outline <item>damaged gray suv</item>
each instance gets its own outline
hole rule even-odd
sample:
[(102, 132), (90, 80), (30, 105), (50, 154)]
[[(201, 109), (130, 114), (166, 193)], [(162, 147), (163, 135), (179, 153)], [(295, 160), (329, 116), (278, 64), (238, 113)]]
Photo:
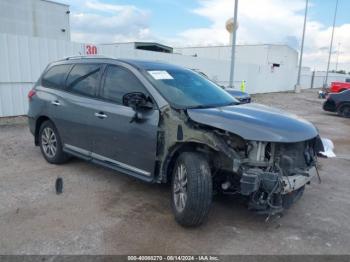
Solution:
[(214, 193), (237, 193), (246, 197), (249, 209), (268, 215), (280, 213), (296, 201), (303, 193), (305, 187), (316, 174), (317, 153), (322, 147), (317, 129), (310, 123), (293, 115), (255, 103), (240, 105), (238, 101), (221, 88), (192, 70), (164, 63), (132, 60), (121, 60), (106, 58), (71, 57), (50, 64), (45, 70), (33, 89), (29, 93), (29, 126), (34, 137), (35, 145), (39, 146), (44, 157), (49, 163), (58, 164), (65, 163), (72, 155), (151, 183), (171, 183), (171, 202), (176, 221), (185, 226), (195, 226), (201, 224), (208, 214)]

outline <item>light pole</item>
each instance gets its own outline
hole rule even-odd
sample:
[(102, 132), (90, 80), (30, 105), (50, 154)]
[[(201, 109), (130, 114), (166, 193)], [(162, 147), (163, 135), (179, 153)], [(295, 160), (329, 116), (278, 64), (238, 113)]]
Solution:
[(303, 30), (301, 46), (299, 62), (298, 74), (297, 78), (297, 82), (295, 86), (295, 93), (299, 93), (301, 88), (300, 83), (301, 78), (302, 60), (303, 58), (304, 42), (306, 27), (306, 25), (308, 9), (308, 0), (306, 0), (305, 12), (304, 21)]
[(323, 87), (326, 88), (327, 88), (328, 84), (328, 79), (329, 69), (331, 57), (332, 50), (333, 46), (333, 42), (335, 26), (337, 12), (338, 4), (338, 0), (336, 0), (336, 4), (335, 9), (333, 23), (332, 33), (330, 46), (328, 59), (326, 75)]
[(230, 74), (229, 83), (229, 87), (233, 87), (234, 77), (235, 56), (236, 40), (237, 23), (238, 7), (238, 0), (235, 0), (234, 15), (233, 28), (232, 37), (232, 41), (231, 60)]

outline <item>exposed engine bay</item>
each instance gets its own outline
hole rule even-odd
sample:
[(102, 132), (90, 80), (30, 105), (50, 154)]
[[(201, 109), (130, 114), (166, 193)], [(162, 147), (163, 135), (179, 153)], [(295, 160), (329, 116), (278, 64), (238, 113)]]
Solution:
[(239, 193), (249, 198), (249, 208), (263, 214), (273, 214), (282, 212), (284, 208), (288, 208), (296, 201), (300, 198), (303, 193), (305, 184), (309, 183), (312, 178), (317, 174), (316, 166), (317, 156), (315, 148), (317, 138), (306, 141), (294, 143), (281, 143), (237, 140), (237, 135), (232, 138), (228, 135), (227, 143), (241, 156), (240, 161), (233, 161), (232, 169), (234, 174), (226, 172), (225, 178), (221, 177), (216, 177), (216, 182), (217, 189), (224, 193)]

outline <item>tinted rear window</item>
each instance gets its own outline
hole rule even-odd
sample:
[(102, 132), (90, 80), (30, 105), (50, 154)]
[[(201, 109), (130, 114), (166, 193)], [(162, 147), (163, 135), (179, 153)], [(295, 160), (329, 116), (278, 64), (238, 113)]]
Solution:
[(64, 88), (64, 84), (70, 65), (58, 65), (52, 67), (46, 72), (42, 78), (41, 82), (42, 86), (50, 88), (55, 88), (62, 89)]
[(67, 80), (67, 89), (72, 92), (89, 96), (95, 96), (98, 85), (100, 69), (101, 69), (101, 65), (97, 64), (78, 64), (73, 67), (70, 73)]

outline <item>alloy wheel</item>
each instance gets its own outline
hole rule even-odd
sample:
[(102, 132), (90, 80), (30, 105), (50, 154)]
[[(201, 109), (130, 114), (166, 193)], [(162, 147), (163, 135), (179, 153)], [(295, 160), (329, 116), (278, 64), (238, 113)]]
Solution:
[(52, 128), (48, 127), (45, 127), (42, 133), (41, 140), (43, 151), (47, 157), (51, 158), (55, 157), (57, 150), (57, 141), (56, 136)]
[(176, 208), (179, 212), (183, 211), (186, 205), (187, 199), (187, 172), (185, 166), (182, 164), (178, 165), (178, 166), (175, 174), (173, 186), (174, 188), (173, 192), (174, 196), (174, 203)]

